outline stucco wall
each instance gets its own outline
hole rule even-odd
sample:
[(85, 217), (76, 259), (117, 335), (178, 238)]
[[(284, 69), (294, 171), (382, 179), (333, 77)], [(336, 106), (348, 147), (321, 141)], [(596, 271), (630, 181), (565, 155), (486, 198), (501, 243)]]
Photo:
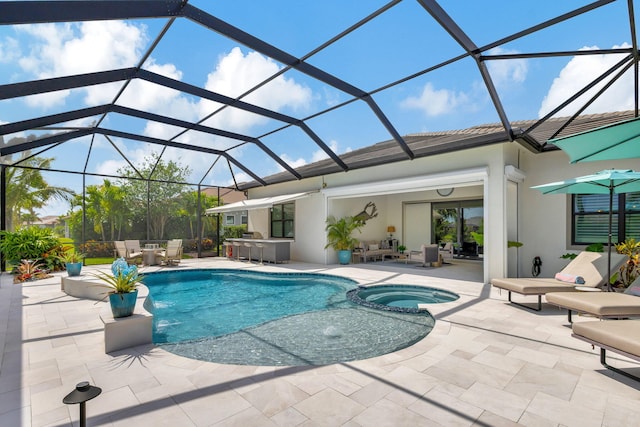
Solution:
[[(369, 200), (375, 202), (378, 209), (378, 217), (369, 222), (358, 239), (378, 239), (386, 237), (386, 227), (391, 224), (396, 227), (396, 237), (402, 236), (402, 202), (410, 200), (432, 201), (443, 199), (435, 194), (435, 188), (447, 186), (447, 176), (454, 182), (457, 178), (457, 171), (482, 170), (485, 177), (466, 183), (456, 183), (455, 199), (464, 197), (485, 199), (485, 254), (492, 253), (485, 262), (485, 278), (504, 275), (506, 271), (506, 229), (503, 212), (505, 208), (504, 196), (505, 190), (504, 166), (506, 157), (517, 158), (516, 144), (496, 144), (490, 146), (363, 169), (264, 187), (249, 190), (251, 198), (293, 193), (318, 189), (319, 193), (296, 201), (296, 241), (292, 249), (293, 259), (307, 262), (335, 263), (336, 259), (332, 251), (324, 249), (326, 239), (324, 233), (325, 219), (329, 213), (337, 216), (357, 214)], [(431, 188), (414, 189), (410, 192), (391, 191), (381, 194), (378, 188), (388, 182), (434, 177), (444, 176), (435, 180)], [(339, 194), (339, 189), (356, 186), (358, 191), (350, 195)]]
[(552, 276), (564, 267), (567, 261), (558, 257), (568, 252), (583, 250), (583, 246), (570, 246), (571, 231), (570, 226), (570, 196), (564, 195), (543, 195), (537, 190), (531, 190), (531, 186), (539, 185), (563, 180), (593, 173), (606, 169), (629, 169), (638, 168), (637, 160), (623, 160), (579, 163), (573, 165), (568, 163), (568, 157), (561, 151), (537, 155), (527, 152), (522, 153), (521, 161), (522, 167), (526, 172), (526, 178), (522, 186), (520, 197), (521, 209), (520, 233), (523, 245), (520, 249), (522, 256), (522, 269), (524, 277), (531, 277), (531, 264), (534, 256), (540, 256), (543, 262), (540, 276)]

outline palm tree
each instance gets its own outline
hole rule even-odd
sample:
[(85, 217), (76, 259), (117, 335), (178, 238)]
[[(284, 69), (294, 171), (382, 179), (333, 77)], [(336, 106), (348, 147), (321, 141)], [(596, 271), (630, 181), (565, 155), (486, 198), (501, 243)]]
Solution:
[(20, 167), (6, 167), (6, 230), (13, 230), (16, 225), (21, 223), (23, 215), (33, 218), (36, 210), (43, 207), (51, 199), (57, 199), (70, 200), (74, 194), (72, 190), (64, 187), (50, 186), (43, 177), (41, 170), (49, 169), (54, 158), (30, 157), (31, 153), (27, 151), (22, 153), (21, 159), (14, 163)]

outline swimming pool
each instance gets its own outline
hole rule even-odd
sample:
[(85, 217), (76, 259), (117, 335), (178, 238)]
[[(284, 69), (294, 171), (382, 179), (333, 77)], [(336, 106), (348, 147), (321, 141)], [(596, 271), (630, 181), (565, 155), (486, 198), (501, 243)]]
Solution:
[(199, 269), (195, 270), (147, 273), (144, 281), (150, 292), (144, 307), (154, 314), (153, 342), (171, 352), (195, 359), (224, 363), (252, 365), (318, 365), (370, 358), (405, 348), (425, 337), (432, 329), (435, 320), (428, 314), (386, 313), (355, 305), (346, 299), (346, 292), (358, 286), (355, 281), (337, 276), (306, 273), (268, 273), (242, 270), (220, 269)]

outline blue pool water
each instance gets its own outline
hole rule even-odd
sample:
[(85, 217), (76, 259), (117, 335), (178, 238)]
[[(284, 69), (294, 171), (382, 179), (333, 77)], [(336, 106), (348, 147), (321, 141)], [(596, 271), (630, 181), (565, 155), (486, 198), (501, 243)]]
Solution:
[(355, 281), (339, 277), (313, 274), (280, 274), (226, 270), (196, 270), (148, 275), (144, 282), (149, 287), (151, 310), (154, 315), (153, 342), (157, 343), (176, 342), (210, 336), (219, 336), (239, 331), (246, 328), (291, 315), (346, 305), (344, 295), (346, 291), (357, 285)]
[(348, 299), (352, 302), (372, 308), (394, 311), (411, 313), (419, 311), (418, 304), (433, 304), (450, 302), (456, 300), (460, 297), (455, 293), (440, 289), (428, 287), (408, 285), (376, 285), (368, 287), (359, 287), (348, 292)]
[(329, 275), (302, 273), (267, 273), (242, 270), (212, 269), (150, 273), (145, 276), (144, 284), (149, 288), (149, 297), (144, 305), (154, 316), (153, 341), (168, 351), (195, 359), (224, 363), (252, 365), (317, 365), (364, 359), (399, 350), (413, 344), (426, 336), (432, 329), (435, 320), (427, 313), (416, 315), (401, 313), (387, 313), (356, 305), (346, 299), (346, 292), (357, 287), (357, 283), (349, 279)]

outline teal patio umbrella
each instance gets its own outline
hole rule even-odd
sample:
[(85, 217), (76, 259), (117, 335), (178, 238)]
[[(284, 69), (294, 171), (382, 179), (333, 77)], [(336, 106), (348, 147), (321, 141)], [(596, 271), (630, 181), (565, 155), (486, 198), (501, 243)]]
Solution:
[(584, 161), (610, 160), (640, 157), (640, 118), (635, 118), (600, 127), (595, 129), (559, 138), (549, 140), (548, 142), (558, 147), (567, 153), (572, 163)]
[(634, 192), (640, 192), (640, 173), (632, 170), (619, 170), (612, 169), (600, 171), (594, 174), (531, 187), (532, 188), (540, 191), (544, 194), (609, 194), (608, 229), (608, 252), (607, 275), (607, 290), (611, 290), (610, 280), (611, 260), (612, 232), (613, 196), (615, 194)]

